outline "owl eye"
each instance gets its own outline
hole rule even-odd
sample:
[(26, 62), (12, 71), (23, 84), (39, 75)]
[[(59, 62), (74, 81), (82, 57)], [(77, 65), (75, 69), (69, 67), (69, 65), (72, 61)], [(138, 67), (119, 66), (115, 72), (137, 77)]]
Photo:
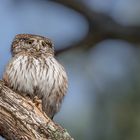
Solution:
[(47, 45), (43, 40), (42, 42), (42, 46), (45, 47)]
[(43, 41), (42, 40), (42, 45), (43, 47), (47, 46), (52, 47), (52, 43), (51, 42)]
[(26, 43), (30, 45), (35, 41), (33, 40), (27, 40)]

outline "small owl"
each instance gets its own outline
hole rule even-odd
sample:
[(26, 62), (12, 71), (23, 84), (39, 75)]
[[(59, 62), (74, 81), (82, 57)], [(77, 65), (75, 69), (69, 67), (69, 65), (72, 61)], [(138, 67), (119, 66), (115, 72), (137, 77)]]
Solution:
[(26, 34), (19, 34), (17, 35), (16, 35), (12, 43), (11, 50), (13, 56), (6, 68), (5, 73), (4, 71), (3, 79), (7, 84), (9, 87), (21, 94), (31, 96), (29, 97), (33, 99), (36, 96), (40, 99), (42, 100), (42, 108), (45, 113), (51, 118), (53, 118), (55, 114), (59, 111), (62, 101), (66, 93), (68, 85), (67, 76), (65, 70), (61, 64), (54, 58), (54, 48), (51, 41), (47, 38), (38, 35)]

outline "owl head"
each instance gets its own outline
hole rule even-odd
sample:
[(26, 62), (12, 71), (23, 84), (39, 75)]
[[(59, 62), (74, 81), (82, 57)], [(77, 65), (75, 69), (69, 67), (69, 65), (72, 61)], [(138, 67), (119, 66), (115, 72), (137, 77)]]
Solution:
[(11, 50), (13, 55), (15, 55), (21, 53), (29, 53), (34, 55), (39, 54), (47, 54), (54, 55), (54, 48), (52, 43), (51, 40), (45, 37), (37, 35), (29, 34), (20, 34), (16, 35), (12, 43)]

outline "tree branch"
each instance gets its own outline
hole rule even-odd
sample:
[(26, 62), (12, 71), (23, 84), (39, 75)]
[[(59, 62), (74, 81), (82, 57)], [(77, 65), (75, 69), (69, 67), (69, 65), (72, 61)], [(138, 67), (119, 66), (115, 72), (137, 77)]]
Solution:
[(26, 99), (13, 91), (6, 86), (4, 84), (1, 80), (0, 83), (0, 135), (9, 140), (57, 140), (73, 140), (67, 132), (67, 131), (58, 125), (53, 122), (52, 120), (47, 117), (45, 113), (41, 112), (30, 99)]
[(66, 47), (56, 51), (56, 54), (59, 54), (70, 49), (81, 48), (90, 48), (101, 41), (105, 40), (106, 39), (120, 39), (125, 40), (129, 42), (137, 44), (138, 43), (140, 43), (140, 27), (128, 26), (124, 26), (117, 23), (110, 17), (102, 13), (98, 13), (93, 10), (92, 10), (83, 3), (79, 1), (73, 0), (53, 0), (53, 1), (68, 7), (80, 13), (85, 17), (89, 24), (89, 30), (87, 34), (83, 40), (81, 40), (77, 43), (70, 46), (66, 46)]

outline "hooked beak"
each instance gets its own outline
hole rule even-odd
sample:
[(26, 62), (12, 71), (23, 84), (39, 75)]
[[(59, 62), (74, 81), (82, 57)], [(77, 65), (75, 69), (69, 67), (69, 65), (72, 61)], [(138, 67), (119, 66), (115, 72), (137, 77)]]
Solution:
[(40, 49), (39, 43), (36, 47), (36, 51), (39, 51)]

